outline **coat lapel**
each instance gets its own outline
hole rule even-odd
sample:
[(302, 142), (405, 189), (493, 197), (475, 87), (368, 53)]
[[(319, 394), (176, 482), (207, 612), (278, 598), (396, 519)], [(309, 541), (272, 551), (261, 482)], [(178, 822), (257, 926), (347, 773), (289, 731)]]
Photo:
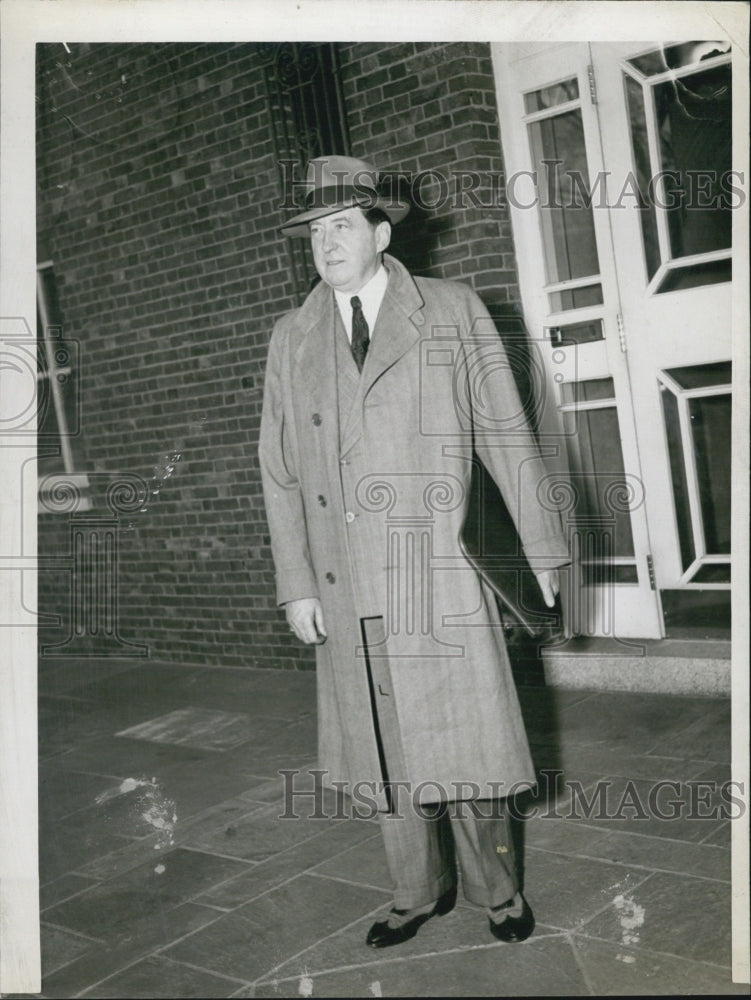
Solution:
[(420, 339), (422, 327), (425, 321), (423, 310), (424, 301), (412, 277), (400, 263), (388, 255), (384, 255), (384, 263), (389, 273), (389, 280), (371, 339), (371, 344), (360, 379), (357, 392), (342, 432), (342, 455), (350, 450), (362, 434), (362, 420), (364, 400), (373, 385)]
[(293, 384), (300, 393), (300, 399), (310, 412), (303, 417), (320, 423), (321, 434), (319, 438), (325, 456), (335, 461), (339, 450), (339, 425), (334, 328), (334, 299), (332, 290), (321, 283), (311, 294), (301, 308), (300, 319), (304, 332), (294, 358)]
[(358, 371), (345, 330), (337, 309), (335, 309), (336, 316), (335, 339), (336, 372), (337, 380), (338, 408), (340, 431), (343, 435), (354, 404), (358, 396), (361, 377)]

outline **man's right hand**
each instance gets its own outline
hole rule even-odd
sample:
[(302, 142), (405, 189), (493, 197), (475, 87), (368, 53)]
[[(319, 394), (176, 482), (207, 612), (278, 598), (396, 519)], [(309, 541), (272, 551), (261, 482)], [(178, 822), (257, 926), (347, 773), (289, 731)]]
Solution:
[(292, 632), (303, 642), (307, 644), (322, 644), (327, 637), (321, 604), (318, 598), (304, 598), (288, 602), (285, 606), (286, 618)]

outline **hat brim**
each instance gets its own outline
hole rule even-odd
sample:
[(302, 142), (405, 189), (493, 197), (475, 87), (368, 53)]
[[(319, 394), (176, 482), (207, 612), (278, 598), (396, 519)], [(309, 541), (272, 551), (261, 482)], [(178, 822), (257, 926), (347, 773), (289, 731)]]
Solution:
[(309, 223), (315, 220), (354, 207), (360, 207), (365, 210), (375, 208), (382, 210), (387, 216), (392, 224), (397, 224), (407, 215), (410, 209), (409, 203), (380, 197), (368, 197), (363, 203), (354, 196), (348, 201), (343, 201), (333, 205), (321, 205), (303, 212), (295, 216), (278, 229), (283, 235), (293, 237), (310, 237)]

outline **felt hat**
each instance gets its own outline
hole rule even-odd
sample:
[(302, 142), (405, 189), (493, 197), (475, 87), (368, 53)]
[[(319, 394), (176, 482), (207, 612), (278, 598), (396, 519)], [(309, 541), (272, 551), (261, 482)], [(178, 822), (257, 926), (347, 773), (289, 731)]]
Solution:
[(395, 193), (384, 195), (378, 189), (378, 171), (366, 161), (350, 157), (332, 155), (311, 160), (308, 165), (305, 187), (306, 191), (305, 198), (306, 209), (286, 222), (279, 230), (286, 236), (309, 236), (309, 223), (315, 219), (357, 206), (366, 209), (377, 208), (382, 210), (393, 224), (402, 220), (409, 211), (409, 203), (398, 198)]

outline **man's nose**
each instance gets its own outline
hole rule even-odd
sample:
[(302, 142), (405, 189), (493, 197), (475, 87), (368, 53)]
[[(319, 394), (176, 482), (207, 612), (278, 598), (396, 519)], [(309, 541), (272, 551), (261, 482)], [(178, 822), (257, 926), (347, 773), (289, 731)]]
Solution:
[(328, 251), (336, 246), (336, 234), (334, 230), (325, 230), (323, 237), (323, 247), (324, 251)]

